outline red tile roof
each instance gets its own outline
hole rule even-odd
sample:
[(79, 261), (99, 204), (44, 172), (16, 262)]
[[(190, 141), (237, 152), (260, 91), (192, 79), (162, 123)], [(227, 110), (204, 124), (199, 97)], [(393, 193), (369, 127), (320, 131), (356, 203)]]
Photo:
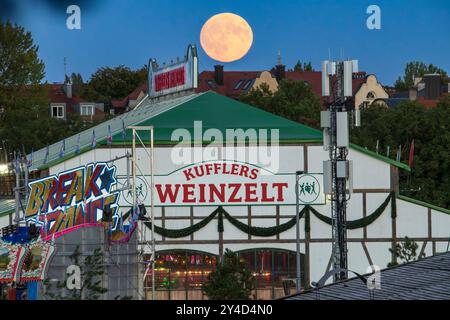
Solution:
[[(199, 78), (197, 92), (215, 91), (220, 94), (233, 98), (239, 98), (240, 95), (246, 93), (250, 89), (253, 84), (254, 80), (258, 77), (261, 72), (259, 71), (223, 71), (223, 85), (218, 86), (215, 80), (215, 71), (204, 71), (199, 74)], [(236, 85), (242, 80), (242, 82), (239, 87), (235, 89)], [(252, 81), (251, 85), (247, 87), (246, 85), (248, 81)], [(212, 85), (212, 86), (208, 84), (209, 81)]]
[[(65, 103), (66, 107), (66, 113), (74, 113), (74, 109), (73, 106), (77, 104), (85, 102), (90, 102), (85, 100), (75, 93), (74, 92), (75, 90), (79, 90), (80, 88), (73, 85), (72, 88), (72, 98), (68, 98), (64, 89), (64, 84), (55, 83), (57, 84), (51, 84), (48, 91), (48, 98), (50, 103)], [(105, 115), (105, 112), (95, 108), (95, 115), (101, 116)]]
[[(320, 98), (322, 98), (322, 71), (286, 71), (286, 79), (298, 81), (304, 81), (309, 83), (312, 88), (313, 92)], [(353, 94), (354, 96), (361, 86), (366, 80), (366, 72), (357, 72), (359, 73), (354, 73), (354, 77), (352, 81), (352, 86)]]
[(299, 81), (303, 81), (308, 82), (311, 86), (313, 91), (318, 97), (322, 97), (322, 73), (318, 71), (302, 71), (304, 72), (296, 71), (286, 71), (286, 79), (290, 80)]
[(418, 96), (417, 99), (418, 102), (428, 108), (435, 108), (439, 102), (443, 97), (448, 96), (450, 95), (450, 93), (446, 92), (442, 94), (439, 99), (428, 100), (424, 97), (422, 96)]
[(131, 100), (137, 100), (141, 92), (144, 92), (146, 95), (148, 92), (148, 81), (146, 81), (143, 83), (135, 89), (128, 95), (122, 99), (118, 100), (112, 100), (111, 102), (113, 107), (116, 108), (120, 109), (124, 109), (128, 106), (128, 102)]
[(51, 84), (49, 89), (48, 92), (48, 98), (51, 104), (52, 103), (66, 103), (67, 113), (71, 113), (74, 112), (73, 107), (73, 105), (83, 102), (85, 102), (82, 98), (76, 95), (72, 95), (72, 98), (68, 98), (64, 90), (64, 84)]

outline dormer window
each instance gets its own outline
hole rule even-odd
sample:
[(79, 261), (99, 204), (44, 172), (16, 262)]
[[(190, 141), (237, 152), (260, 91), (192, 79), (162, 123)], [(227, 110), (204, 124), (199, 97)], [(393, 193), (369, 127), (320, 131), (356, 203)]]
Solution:
[(238, 90), (239, 88), (242, 84), (244, 80), (239, 80), (234, 87), (234, 90)]
[(82, 105), (80, 109), (81, 115), (82, 116), (90, 116), (94, 115), (94, 107), (91, 105)]
[(213, 89), (216, 88), (217, 88), (217, 87), (214, 82), (213, 80), (206, 80), (207, 83), (209, 87)]
[(246, 90), (249, 89), (249, 88), (253, 82), (253, 80), (248, 80), (243, 87), (242, 90)]

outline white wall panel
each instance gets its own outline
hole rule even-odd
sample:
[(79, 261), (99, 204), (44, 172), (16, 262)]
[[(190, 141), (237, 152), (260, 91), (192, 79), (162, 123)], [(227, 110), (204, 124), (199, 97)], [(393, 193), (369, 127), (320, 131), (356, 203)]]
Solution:
[(414, 237), (428, 237), (428, 208), (420, 206), (398, 199), (397, 202), (397, 237), (402, 238), (407, 236), (411, 238)]

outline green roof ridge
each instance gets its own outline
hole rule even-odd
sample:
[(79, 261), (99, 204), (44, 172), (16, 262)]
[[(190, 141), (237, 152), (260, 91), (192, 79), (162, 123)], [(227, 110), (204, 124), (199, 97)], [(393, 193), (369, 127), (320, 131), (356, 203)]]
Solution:
[(402, 195), (398, 195), (397, 198), (401, 200), (402, 200), (419, 205), (430, 208), (431, 209), (445, 213), (450, 215), (450, 210), (445, 208), (440, 207), (423, 201), (412, 198)]

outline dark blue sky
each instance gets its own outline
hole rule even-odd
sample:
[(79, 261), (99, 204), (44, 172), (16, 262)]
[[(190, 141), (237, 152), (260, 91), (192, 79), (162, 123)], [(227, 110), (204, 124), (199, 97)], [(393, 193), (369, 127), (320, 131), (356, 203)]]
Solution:
[[(211, 69), (216, 62), (207, 57), (200, 47), (199, 33), (204, 22), (212, 15), (223, 12), (233, 12), (245, 18), (253, 29), (254, 35), (253, 47), (242, 60), (224, 65), (226, 70), (268, 70), (277, 62), (277, 51), (281, 50), (283, 62), (290, 69), (298, 59), (311, 61), (315, 68), (320, 68), (321, 61), (328, 58), (329, 48), (332, 58), (346, 58), (359, 59), (360, 69), (377, 75), (383, 84), (392, 84), (402, 72), (407, 61), (418, 60), (438, 65), (450, 73), (450, 0), (388, 0), (341, 0), (337, 1), (289, 0), (131, 0), (64, 1), (40, 0), (0, 0), (4, 4), (2, 15), (24, 26), (33, 33), (35, 41), (40, 47), (40, 56), (46, 64), (46, 79), (50, 82), (62, 82), (64, 73), (62, 57), (67, 57), (68, 72), (80, 72), (86, 80), (98, 67), (123, 65), (136, 69), (147, 63), (149, 57), (155, 57), (159, 61), (168, 61), (184, 54), (188, 43), (194, 43), (199, 46), (200, 70)], [(67, 30), (66, 25), (66, 5), (79, 2), (81, 9), (81, 30)], [(381, 7), (382, 30), (369, 30), (366, 26), (366, 9), (372, 3)]]

